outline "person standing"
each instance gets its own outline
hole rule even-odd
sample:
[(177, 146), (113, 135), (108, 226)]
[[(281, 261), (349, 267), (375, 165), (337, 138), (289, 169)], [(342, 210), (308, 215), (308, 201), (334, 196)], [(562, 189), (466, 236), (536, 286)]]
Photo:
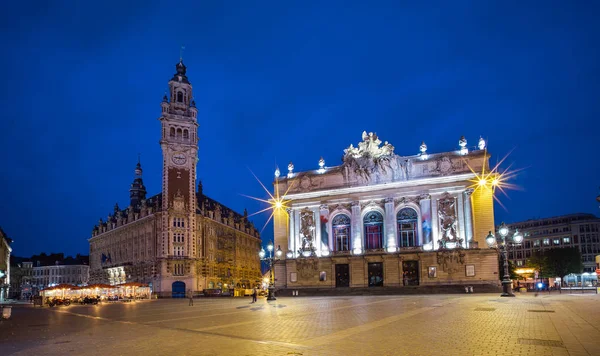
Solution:
[(189, 297), (189, 301), (188, 306), (193, 306), (194, 304), (193, 299), (193, 295), (191, 291), (192, 290), (188, 291)]

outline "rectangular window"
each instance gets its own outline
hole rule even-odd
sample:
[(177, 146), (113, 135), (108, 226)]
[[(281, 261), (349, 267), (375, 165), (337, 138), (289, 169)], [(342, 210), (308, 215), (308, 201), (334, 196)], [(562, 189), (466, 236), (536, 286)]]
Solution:
[(554, 239), (553, 242), (554, 245), (560, 245), (560, 239)]
[(540, 240), (538, 239), (539, 240), (534, 240), (534, 247), (539, 247), (540, 245)]
[(565, 244), (569, 244), (570, 243), (570, 239), (569, 237), (565, 237), (564, 236), (563, 241)]
[(545, 246), (549, 246), (550, 244), (550, 239), (546, 238), (544, 239), (543, 240), (543, 245)]
[(523, 261), (521, 260), (517, 260), (519, 261), (515, 261), (517, 262), (517, 266), (523, 266)]

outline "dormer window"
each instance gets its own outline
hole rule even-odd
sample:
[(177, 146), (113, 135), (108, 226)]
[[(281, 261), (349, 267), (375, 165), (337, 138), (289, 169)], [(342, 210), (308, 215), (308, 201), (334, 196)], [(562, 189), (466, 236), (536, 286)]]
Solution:
[(178, 102), (182, 103), (183, 101), (183, 94), (182, 92), (178, 92), (177, 95), (177, 102)]

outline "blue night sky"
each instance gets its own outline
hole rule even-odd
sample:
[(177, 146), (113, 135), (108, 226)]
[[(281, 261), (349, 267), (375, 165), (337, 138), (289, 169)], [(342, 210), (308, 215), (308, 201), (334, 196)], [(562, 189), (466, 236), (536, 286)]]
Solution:
[[(497, 2), (475, 1), (408, 2), (296, 2), (282, 1), (238, 2), (72, 1), (22, 1), (4, 3), (0, 12), (0, 71), (1, 85), (0, 160), (1, 225), (13, 240), (14, 255), (27, 256), (41, 252), (87, 253), (91, 229), (100, 217), (105, 218), (116, 202), (126, 208), (137, 154), (141, 153), (145, 185), (151, 195), (159, 193), (161, 178), (160, 122), (160, 102), (179, 57), (179, 46), (185, 45), (184, 57), (199, 112), (200, 133), (198, 174), (207, 195), (240, 212), (246, 207), (251, 214), (265, 206), (239, 194), (268, 197), (248, 169), (252, 170), (269, 187), (276, 163), (284, 170), (291, 159), (298, 170), (315, 169), (321, 155), (328, 165), (338, 165), (344, 148), (359, 141), (363, 130), (374, 132), (394, 145), (399, 155), (414, 155), (423, 139), (431, 152), (455, 150), (461, 134), (474, 146), (480, 135), (488, 139), (493, 162), (513, 150), (504, 167), (526, 168), (513, 182), (524, 189), (501, 198), (506, 210), (496, 204), (496, 220), (506, 222), (578, 212), (598, 213), (600, 126), (600, 61), (598, 1)], [(254, 224), (262, 228), (268, 214), (253, 217)], [(272, 239), (272, 225), (263, 232), (263, 240)]]

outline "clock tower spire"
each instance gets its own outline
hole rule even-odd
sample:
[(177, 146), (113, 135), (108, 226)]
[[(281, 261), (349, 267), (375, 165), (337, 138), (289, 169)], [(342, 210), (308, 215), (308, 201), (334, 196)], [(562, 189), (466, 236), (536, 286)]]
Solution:
[(163, 261), (162, 272), (176, 280), (181, 280), (190, 285), (194, 285), (195, 272), (194, 261), (198, 256), (196, 237), (196, 192), (195, 188), (197, 156), (198, 152), (197, 121), (197, 111), (192, 94), (192, 86), (187, 77), (187, 68), (181, 58), (175, 66), (176, 72), (168, 83), (169, 87), (169, 95), (165, 94), (161, 104), (162, 114), (159, 119), (161, 123), (161, 138), (160, 143), (163, 155), (162, 194), (162, 219), (163, 231), (159, 248), (158, 254)]

